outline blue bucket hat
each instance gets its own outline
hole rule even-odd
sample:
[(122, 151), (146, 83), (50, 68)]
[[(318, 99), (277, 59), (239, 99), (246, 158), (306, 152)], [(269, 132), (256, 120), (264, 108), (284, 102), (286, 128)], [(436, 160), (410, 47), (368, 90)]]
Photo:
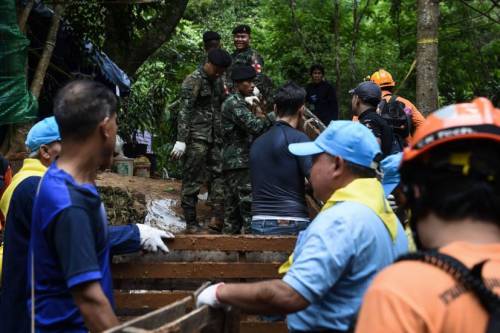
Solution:
[(38, 150), (42, 144), (49, 144), (55, 141), (60, 141), (61, 139), (57, 123), (56, 122), (55, 117), (52, 116), (44, 119), (33, 126), (28, 133), (25, 144), (29, 149), (30, 152), (34, 152)]
[(400, 175), (399, 168), (402, 159), (403, 153), (398, 153), (396, 154), (390, 155), (384, 159), (381, 163), (381, 167), (383, 174), (382, 183), (384, 191), (386, 197), (390, 195), (400, 182)]
[(291, 153), (298, 156), (316, 155), (325, 152), (333, 156), (338, 156), (352, 163), (376, 170), (379, 164), (375, 161), (376, 156), (381, 153), (380, 146), (370, 129), (357, 122), (345, 121), (340, 121), (332, 121), (326, 129), (312, 142), (290, 144), (288, 148)]

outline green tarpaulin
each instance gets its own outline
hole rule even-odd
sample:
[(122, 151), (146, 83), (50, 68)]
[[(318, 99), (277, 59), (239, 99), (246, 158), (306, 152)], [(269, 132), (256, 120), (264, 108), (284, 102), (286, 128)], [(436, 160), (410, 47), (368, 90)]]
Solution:
[(29, 91), (27, 85), (26, 71), (27, 59), (27, 48), (30, 42), (19, 29), (17, 20), (15, 0), (1, 0), (0, 3), (0, 125), (19, 123), (23, 123), (36, 118), (37, 108), (38, 107), (36, 99)]

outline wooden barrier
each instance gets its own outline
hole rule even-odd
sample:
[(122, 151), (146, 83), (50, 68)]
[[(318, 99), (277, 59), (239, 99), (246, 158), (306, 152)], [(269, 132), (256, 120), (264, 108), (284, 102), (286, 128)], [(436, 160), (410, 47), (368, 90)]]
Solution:
[(197, 332), (208, 333), (239, 333), (239, 317), (237, 312), (233, 310), (212, 309), (205, 305), (205, 306), (196, 309), (194, 305), (197, 295), (210, 284), (208, 282), (200, 287), (197, 291), (186, 297), (162, 308), (126, 322), (112, 329), (106, 331), (106, 333), (184, 333), (193, 333)]
[[(117, 328), (109, 332), (174, 332), (173, 327), (177, 327), (181, 333), (196, 332), (202, 328), (189, 323), (203, 324), (207, 327), (219, 327), (212, 332), (221, 332), (220, 326), (226, 316), (218, 312), (204, 307), (193, 310), (193, 291), (185, 288), (187, 281), (234, 281), (261, 280), (279, 278), (278, 268), (287, 256), (292, 252), (295, 245), (296, 237), (289, 236), (246, 236), (204, 235), (179, 235), (167, 245), (172, 253), (165, 255), (124, 256), (116, 259), (112, 267), (113, 277), (118, 288), (115, 292), (116, 309), (119, 315), (134, 316), (148, 313), (126, 323), (127, 327)], [(242, 333), (287, 333), (286, 325), (282, 322), (261, 322), (256, 317), (244, 316), (237, 328)], [(160, 318), (163, 325), (159, 328), (156, 318)], [(168, 284), (172, 288), (165, 290), (162, 286)], [(174, 325), (170, 316), (174, 316), (177, 320)], [(167, 321), (174, 326), (165, 326)], [(234, 327), (229, 332), (236, 332)], [(216, 261), (217, 255), (222, 259)], [(275, 260), (275, 254), (279, 259)], [(140, 288), (135, 287), (138, 283)]]

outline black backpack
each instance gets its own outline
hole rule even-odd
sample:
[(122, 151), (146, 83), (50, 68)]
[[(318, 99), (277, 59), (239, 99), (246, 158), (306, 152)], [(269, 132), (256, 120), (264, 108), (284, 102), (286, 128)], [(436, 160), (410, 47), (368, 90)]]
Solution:
[(405, 144), (405, 140), (411, 133), (412, 122), (410, 116), (405, 111), (406, 105), (397, 99), (397, 95), (392, 95), (389, 101), (382, 99), (378, 106), (378, 110), (381, 116), (393, 130), (394, 137), (392, 153), (402, 151)]
[(482, 276), (482, 269), (487, 260), (481, 262), (475, 265), (472, 269), (468, 269), (462, 262), (451, 256), (435, 251), (426, 251), (407, 254), (400, 257), (397, 261), (412, 260), (424, 262), (439, 268), (450, 275), (467, 290), (472, 292), (478, 299), (489, 315), (488, 325), (487, 323), (486, 333), (491, 333), (500, 332), (500, 297), (485, 285)]

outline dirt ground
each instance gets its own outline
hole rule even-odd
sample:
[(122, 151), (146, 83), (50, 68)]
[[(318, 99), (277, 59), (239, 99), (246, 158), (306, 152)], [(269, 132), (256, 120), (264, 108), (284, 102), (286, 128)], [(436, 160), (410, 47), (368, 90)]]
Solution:
[[(145, 217), (147, 203), (154, 200), (169, 199), (176, 201), (172, 208), (175, 215), (183, 219), (182, 212), (180, 205), (180, 199), (181, 181), (174, 179), (167, 180), (138, 177), (123, 176), (115, 173), (105, 172), (98, 175), (97, 184), (111, 224), (118, 225), (137, 222)], [(199, 200), (198, 207), (198, 216), (200, 223), (209, 218), (210, 212), (210, 208), (204, 200)], [(203, 188), (202, 193), (207, 192)]]

